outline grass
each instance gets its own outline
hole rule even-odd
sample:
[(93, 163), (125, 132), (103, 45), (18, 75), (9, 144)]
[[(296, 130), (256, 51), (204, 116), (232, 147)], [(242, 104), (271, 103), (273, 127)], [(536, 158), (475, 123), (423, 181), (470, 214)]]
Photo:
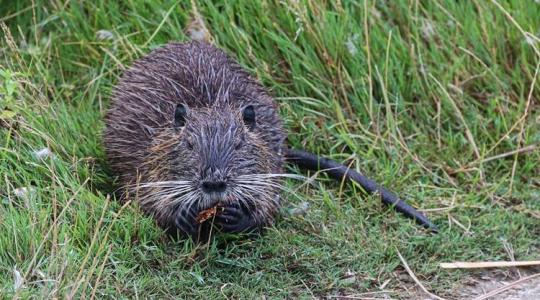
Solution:
[[(195, 2), (216, 44), (233, 55), (268, 87), (279, 102), (292, 147), (304, 148), (350, 164), (407, 199), (414, 206), (425, 211), (442, 231), (433, 236), (355, 187), (343, 186), (319, 175), (314, 186), (291, 181), (283, 216), (264, 236), (253, 239), (220, 237), (206, 246), (171, 240), (132, 204), (122, 206), (113, 199), (114, 179), (105, 162), (101, 133), (110, 92), (120, 75), (135, 59), (169, 41), (188, 41), (184, 29), (191, 19), (192, 3), (188, 1), (0, 1), (0, 24), (0, 117), (0, 297), (38, 298), (67, 297), (86, 298), (191, 298), (298, 298), (350, 295), (384, 289), (394, 298), (406, 297), (402, 290), (413, 287), (397, 254), (398, 250), (429, 291), (451, 298), (471, 272), (439, 270), (438, 263), (459, 260), (537, 260), (540, 247), (540, 113), (538, 69), (540, 61), (540, 5), (534, 1), (262, 1)], [(285, 211), (309, 202), (308, 214), (293, 217)], [(112, 32), (112, 39), (97, 39), (99, 29)], [(53, 153), (40, 159), (35, 152), (46, 147)], [(511, 153), (527, 146), (527, 152)]]

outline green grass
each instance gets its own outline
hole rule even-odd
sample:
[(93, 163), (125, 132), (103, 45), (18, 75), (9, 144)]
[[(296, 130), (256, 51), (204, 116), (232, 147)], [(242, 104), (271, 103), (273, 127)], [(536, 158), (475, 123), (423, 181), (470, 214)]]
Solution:
[[(306, 201), (311, 205), (305, 216), (283, 215), (264, 236), (253, 239), (219, 237), (207, 246), (171, 240), (133, 204), (123, 207), (113, 198), (114, 180), (105, 162), (101, 133), (110, 92), (123, 70), (137, 58), (169, 41), (188, 41), (184, 32), (192, 10), (190, 1), (49, 1), (0, 1), (0, 7), (0, 92), (3, 96), (0, 111), (0, 297), (44, 298), (59, 297), (189, 298), (320, 297), (378, 291), (382, 284), (393, 298), (403, 297), (402, 288), (412, 286), (397, 254), (398, 250), (428, 290), (452, 298), (453, 290), (465, 282), (470, 272), (440, 270), (437, 263), (458, 260), (540, 259), (540, 150), (540, 85), (537, 75), (540, 58), (540, 5), (534, 1), (412, 1), (301, 1), (228, 1), (227, 5), (201, 1), (197, 6), (217, 45), (233, 55), (268, 87), (279, 101), (291, 145), (344, 161), (391, 189), (428, 214), (442, 231), (433, 236), (355, 187), (344, 186), (318, 175), (315, 185), (287, 182), (296, 195), (286, 194), (289, 208)], [(36, 158), (35, 151), (48, 146), (55, 157)], [(97, 30), (112, 31), (113, 40), (97, 40)], [(531, 145), (528, 152), (495, 157)], [(14, 195), (24, 187), (32, 191), (22, 198)], [(354, 272), (355, 280), (346, 277)]]

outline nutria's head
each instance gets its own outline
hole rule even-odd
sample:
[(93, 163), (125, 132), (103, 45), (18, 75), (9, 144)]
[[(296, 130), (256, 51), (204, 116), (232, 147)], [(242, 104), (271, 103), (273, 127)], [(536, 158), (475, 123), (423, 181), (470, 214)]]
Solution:
[[(190, 190), (184, 196), (183, 202), (196, 205), (201, 209), (206, 209), (221, 203), (240, 202), (243, 206), (252, 207), (266, 203), (270, 203), (274, 200), (267, 198), (272, 195), (273, 186), (268, 185), (272, 180), (269, 176), (272, 170), (270, 151), (260, 138), (255, 130), (257, 126), (257, 116), (253, 105), (249, 105), (233, 110), (229, 106), (205, 108), (190, 108), (183, 104), (177, 104), (171, 123), (177, 143), (169, 154), (171, 167), (170, 174), (173, 180), (186, 181), (185, 187)], [(262, 177), (269, 177), (268, 181), (256, 181)]]
[(257, 122), (257, 107), (251, 104), (235, 107), (225, 104), (209, 107), (191, 107), (179, 102), (170, 112), (168, 125), (157, 133), (153, 141), (153, 146), (145, 161), (143, 170), (148, 170), (147, 179), (136, 186), (143, 207), (151, 206), (151, 210), (158, 219), (185, 218), (191, 214), (191, 219), (181, 221), (193, 223), (193, 216), (208, 208), (235, 206), (247, 218), (254, 222), (254, 227), (260, 227), (271, 223), (279, 206), (280, 172), (281, 164), (280, 149), (274, 149), (261, 138), (260, 133), (265, 129)]

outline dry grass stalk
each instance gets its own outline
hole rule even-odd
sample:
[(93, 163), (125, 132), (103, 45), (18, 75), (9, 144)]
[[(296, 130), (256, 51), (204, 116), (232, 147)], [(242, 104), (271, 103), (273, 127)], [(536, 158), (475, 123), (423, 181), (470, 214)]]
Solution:
[(501, 261), (499, 262), (464, 262), (442, 263), (440, 265), (441, 268), (450, 269), (464, 269), (485, 268), (511, 267), (531, 266), (535, 266), (540, 265), (540, 261)]
[(396, 249), (396, 251), (407, 272), (409, 275), (420, 288), (427, 294), (434, 299), (445, 300), (445, 298), (440, 297), (428, 291), (419, 280), (415, 275), (399, 251), (399, 250)]

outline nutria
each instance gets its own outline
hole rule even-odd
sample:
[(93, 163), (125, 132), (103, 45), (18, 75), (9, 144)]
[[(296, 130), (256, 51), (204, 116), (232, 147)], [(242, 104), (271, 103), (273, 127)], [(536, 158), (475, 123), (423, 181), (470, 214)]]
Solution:
[[(207, 43), (192, 42), (188, 43), (171, 43), (150, 53), (137, 61), (125, 72), (113, 92), (112, 105), (106, 116), (104, 136), (107, 157), (122, 186), (138, 201), (145, 212), (153, 216), (159, 225), (170, 231), (193, 237), (209, 230), (209, 223), (225, 232), (245, 232), (256, 231), (272, 224), (280, 206), (281, 180), (289, 175), (283, 173), (283, 165), (286, 159), (308, 169), (328, 169), (329, 175), (340, 179), (345, 177), (358, 182), (370, 193), (379, 192), (384, 203), (392, 205), (427, 228), (436, 229), (424, 216), (386, 190), (357, 173), (331, 160), (323, 159), (304, 151), (288, 149), (285, 144), (286, 135), (279, 116), (276, 104), (266, 90), (237, 63), (221, 50)], [(219, 207), (210, 222), (198, 223), (197, 215), (213, 207)]]

